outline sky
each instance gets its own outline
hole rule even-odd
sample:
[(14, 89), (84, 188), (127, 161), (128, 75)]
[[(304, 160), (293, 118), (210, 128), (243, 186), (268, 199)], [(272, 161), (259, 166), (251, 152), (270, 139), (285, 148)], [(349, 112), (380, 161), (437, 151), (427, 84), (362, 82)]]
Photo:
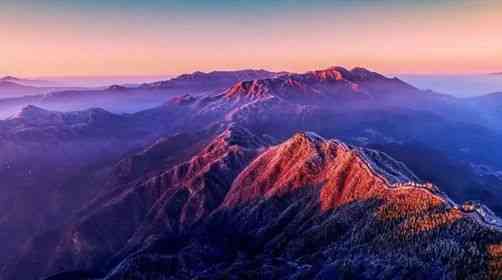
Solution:
[(502, 37), (499, 30), (502, 25), (502, 0), (423, 0), (419, 1), (395, 0), (268, 0), (245, 1), (241, 0), (145, 0), (141, 1), (123, 0), (0, 0), (0, 75), (31, 76), (170, 75), (199, 70), (203, 71), (248, 68), (260, 68), (301, 72), (336, 65), (349, 67), (362, 66), (384, 73), (439, 73), (444, 74), (501, 72), (502, 68)]

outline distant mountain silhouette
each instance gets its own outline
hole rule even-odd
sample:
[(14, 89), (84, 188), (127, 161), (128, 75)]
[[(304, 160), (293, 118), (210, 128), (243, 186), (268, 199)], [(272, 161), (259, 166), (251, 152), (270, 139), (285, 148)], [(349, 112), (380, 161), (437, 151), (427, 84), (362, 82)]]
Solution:
[(184, 74), (169, 80), (144, 84), (140, 87), (145, 88), (154, 89), (185, 88), (191, 91), (209, 91), (222, 90), (230, 85), (239, 81), (274, 77), (278, 75), (279, 73), (270, 72), (265, 70), (252, 70), (225, 71), (215, 71), (207, 73), (198, 71), (190, 74)]
[[(10, 115), (13, 107), (20, 108), (31, 104), (51, 109), (68, 111), (83, 110), (94, 107), (102, 107), (107, 110), (118, 113), (129, 113), (143, 110), (163, 104), (168, 99), (176, 96), (188, 94), (195, 95), (208, 94), (221, 91), (242, 80), (272, 77), (279, 74), (262, 70), (240, 70), (238, 71), (218, 71), (207, 73), (199, 72), (181, 75), (170, 80), (133, 86), (119, 85), (113, 85), (104, 89), (86, 88), (44, 87), (39, 86), (28, 89), (16, 90), (0, 88), (0, 119)], [(17, 82), (22, 80), (12, 77), (7, 77), (8, 80), (16, 79)]]
[(58, 83), (53, 81), (45, 80), (33, 79), (29, 79), (21, 78), (13, 76), (6, 76), (1, 78), (0, 77), (0, 81), (17, 83), (18, 84), (26, 86), (39, 87), (57, 87)]

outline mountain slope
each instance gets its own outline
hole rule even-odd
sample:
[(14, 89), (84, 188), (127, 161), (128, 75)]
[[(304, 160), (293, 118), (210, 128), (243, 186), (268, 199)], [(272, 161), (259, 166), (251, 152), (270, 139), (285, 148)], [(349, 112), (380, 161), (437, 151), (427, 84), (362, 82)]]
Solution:
[[(207, 96), (196, 96), (186, 95), (160, 107), (146, 111), (144, 115), (148, 118), (163, 120), (178, 132), (184, 129), (202, 129), (207, 123), (235, 122), (263, 134), (268, 134), (283, 140), (294, 132), (307, 130), (314, 131), (328, 137), (336, 137), (348, 142), (360, 145), (415, 142), (438, 150), (457, 160), (476, 165), (487, 165), (498, 171), (502, 168), (498, 146), (502, 135), (491, 128), (481, 114), (475, 114), (463, 101), (416, 89), (397, 79), (388, 78), (376, 73), (360, 68), (349, 70), (339, 67), (335, 67), (324, 70), (313, 71), (302, 74), (287, 74), (272, 78), (240, 82), (220, 93)], [(495, 118), (491, 123), (500, 126)], [(444, 131), (456, 131), (445, 135)]]
[[(216, 93), (203, 96), (185, 95), (182, 103), (171, 102), (169, 110), (186, 113), (180, 118), (174, 118), (181, 122), (178, 126), (183, 127), (188, 123), (196, 125), (201, 123), (201, 120), (212, 122), (222, 121), (231, 122), (240, 122), (244, 125), (256, 129), (266, 129), (270, 126), (291, 126), (300, 129), (311, 129), (312, 124), (317, 125), (321, 119), (327, 119), (335, 118), (338, 113), (364, 114), (369, 111), (402, 110), (422, 111), (435, 114), (443, 118), (453, 119), (456, 115), (456, 121), (464, 121), (455, 100), (436, 94), (419, 90), (396, 78), (389, 78), (377, 73), (361, 68), (356, 68), (349, 70), (342, 67), (332, 67), (327, 69), (298, 74), (289, 73), (268, 78), (242, 81), (238, 82), (226, 89)], [(290, 134), (296, 130), (284, 131), (285, 136)]]
[[(276, 146), (271, 146), (266, 138), (255, 136), (247, 129), (233, 126), (217, 136), (189, 160), (169, 168), (160, 174), (120, 187), (100, 198), (82, 210), (80, 216), (64, 229), (35, 238), (23, 256), (11, 270), (11, 279), (25, 279), (31, 275), (44, 275), (63, 270), (78, 270), (85, 274), (107, 275), (105, 279), (159, 279), (169, 276), (177, 279), (241, 277), (280, 279), (351, 277), (361, 279), (385, 279), (392, 276), (397, 279), (423, 278), (494, 279), (500, 275), (500, 247), (502, 243), (499, 221), (480, 205), (458, 205), (452, 202), (433, 185), (423, 183), (403, 164), (380, 152), (350, 146), (335, 140), (327, 140), (313, 133), (301, 133)], [(51, 239), (52, 248), (41, 249)]]
[(95, 173), (127, 154), (152, 142), (164, 132), (160, 130), (151, 131), (146, 123), (139, 124), (125, 116), (115, 115), (100, 109), (90, 109), (85, 111), (64, 113), (51, 111), (33, 106), (27, 106), (9, 119), (0, 122), (0, 202), (0, 241), (5, 245), (0, 253), (0, 262), (2, 266), (21, 248), (25, 241), (36, 233), (60, 226), (71, 218), (71, 214), (95, 195), (103, 186), (97, 178), (103, 175)]
[(373, 145), (372, 148), (388, 153), (391, 156), (404, 162), (421, 178), (441, 186), (441, 189), (447, 193), (451, 198), (457, 201), (472, 200), (481, 201), (488, 206), (498, 214), (502, 213), (502, 209), (499, 201), (499, 189), (498, 187), (501, 183), (496, 172), (489, 170), (486, 172), (481, 172), (468, 163), (450, 158), (445, 153), (433, 148), (417, 143), (407, 143), (405, 144), (393, 143)]
[[(64, 86), (58, 84), (50, 81), (34, 80), (22, 79), (10, 76), (7, 76), (0, 79), (0, 99), (4, 99), (8, 98), (12, 99), (17, 98), (19, 102), (27, 98), (27, 96), (40, 96), (44, 94), (57, 91), (74, 90), (85, 90), (85, 88)], [(24, 106), (27, 104), (19, 104), (19, 106)]]
[[(257, 153), (256, 149), (264, 145), (265, 141), (253, 136), (245, 129), (235, 127), (218, 134), (214, 139), (189, 160), (178, 164), (153, 177), (143, 179), (138, 182), (132, 181), (117, 187), (96, 200), (80, 213), (74, 225), (69, 226), (63, 232), (47, 233), (54, 242), (59, 242), (58, 249), (43, 250), (39, 242), (45, 242), (38, 237), (33, 239), (24, 256), (15, 266), (10, 277), (20, 279), (57, 271), (64, 268), (94, 268), (122, 250), (127, 252), (137, 247), (149, 236), (164, 232), (170, 232), (174, 234), (203, 217), (220, 204), (232, 180), (248, 161)], [(25, 275), (15, 272), (21, 267), (25, 267)], [(41, 265), (31, 265), (32, 259), (36, 259)], [(42, 259), (32, 253), (42, 251)], [(125, 216), (132, 217), (126, 221), (121, 218)], [(185, 151), (192, 147), (184, 147)], [(49, 258), (49, 263), (43, 258)], [(105, 227), (110, 230), (102, 231)]]
[(30, 95), (43, 93), (44, 91), (43, 89), (31, 86), (19, 84), (9, 79), (4, 79), (6, 80), (0, 80), (0, 99), (4, 98), (21, 96), (26, 95)]
[(379, 94), (391, 95), (398, 92), (401, 94), (408, 92), (415, 92), (418, 90), (395, 78), (391, 79), (377, 73), (361, 68), (355, 68), (350, 71), (340, 66), (321, 70), (308, 72), (303, 74), (287, 74), (273, 78), (240, 82), (225, 93), (226, 98), (239, 97), (246, 97), (251, 99), (269, 96), (273, 96), (291, 99), (296, 99), (305, 102), (307, 102), (313, 98), (348, 100), (362, 98), (375, 98)]
[[(106, 279), (126, 279), (130, 277), (151, 277), (167, 275), (183, 278), (198, 276), (213, 278), (234, 276), (238, 278), (248, 276), (268, 278), (306, 278), (331, 279), (342, 276), (360, 279), (385, 279), (391, 276), (399, 279), (439, 277), (482, 279), (500, 277), (500, 261), (497, 249), (502, 239), (501, 231), (493, 229), (480, 220), (482, 210), (466, 213), (463, 206), (457, 206), (430, 184), (414, 183), (415, 177), (405, 166), (378, 152), (351, 147), (339, 142), (326, 140), (311, 133), (297, 135), (280, 145), (271, 147), (254, 160), (238, 175), (220, 207), (205, 221), (198, 234), (181, 249), (175, 249), (175, 253), (161, 249), (174, 240), (159, 241), (125, 259)], [(146, 267), (160, 267), (152, 271)]]
[(48, 87), (46, 86), (56, 87), (57, 83), (55, 82), (43, 80), (28, 79), (15, 77), (13, 76), (7, 76), (0, 78), (0, 82), (8, 82), (15, 83), (19, 85), (34, 87)]
[(502, 130), (502, 126), (500, 121), (502, 118), (502, 92), (496, 92), (480, 96), (468, 98), (464, 100), (464, 102), (470, 110), (473, 110), (475, 114), (479, 115), (483, 122), (485, 124), (492, 128), (494, 128), (500, 132)]
[[(166, 274), (182, 279), (196, 276), (274, 278), (332, 278), (331, 272), (341, 277), (363, 278), (369, 275), (394, 275), (398, 278), (497, 278), (500, 237), (497, 217), (478, 203), (454, 204), (433, 185), (423, 182), (402, 164), (381, 153), (348, 145), (336, 140), (327, 140), (312, 133), (305, 133), (289, 138), (294, 132), (309, 130), (353, 144), (368, 145), (424, 145), (427, 150), (408, 156), (393, 152), (424, 179), (432, 180), (459, 200), (493, 195), (488, 201), (497, 205), (497, 179), (486, 181), (491, 193), (481, 189), (483, 196), (473, 196), (463, 192), (479, 187), (457, 176), (459, 169), (477, 183), (473, 167), (496, 171), (502, 167), (499, 145), (501, 136), (476, 122), (466, 122), (465, 103), (418, 90), (400, 81), (360, 68), (350, 70), (334, 67), (302, 74), (287, 74), (234, 82), (223, 89), (208, 93), (206, 89), (188, 86), (220, 75), (232, 77), (219, 85), (243, 76), (226, 73), (195, 74), (182, 77), (179, 86), (157, 85), (150, 88), (113, 86), (102, 91), (56, 93), (40, 96), (43, 101), (57, 100), (66, 106), (122, 104), (141, 107), (151, 101), (165, 104), (138, 113), (118, 115), (99, 109), (65, 113), (28, 106), (0, 123), (0, 174), (2, 178), (0, 201), (0, 240), (8, 240), (0, 258), (14, 256), (24, 243), (22, 255), (8, 261), (7, 279), (26, 279), (68, 270), (75, 275), (94, 275), (111, 279), (158, 278)], [(439, 155), (443, 154), (454, 163), (454, 168)], [(284, 141), (281, 145), (271, 146), (271, 142)]]
[[(226, 89), (213, 94), (198, 96), (187, 94), (181, 97), (176, 97), (165, 105), (140, 113), (155, 118), (159, 115), (168, 115), (169, 123), (175, 127), (183, 128), (187, 126), (191, 128), (200, 128), (206, 124), (224, 121), (228, 123), (237, 122), (254, 129), (266, 129), (270, 126), (290, 126), (304, 129), (303, 125), (311, 119), (317, 120), (327, 113), (332, 115), (342, 111), (380, 109), (392, 106), (396, 106), (396, 102), (405, 107), (410, 103), (418, 103), (426, 105), (430, 96), (395, 78), (389, 78), (362, 68), (356, 68), (350, 71), (340, 67), (333, 67), (323, 70), (313, 71), (302, 74), (285, 74), (269, 78), (241, 81)], [(288, 135), (293, 131), (289, 130), (284, 133)]]
[[(379, 174), (385, 175), (385, 179), (393, 183), (401, 183), (417, 181), (416, 177), (401, 163), (395, 161), (384, 154), (368, 150), (352, 150), (347, 146), (334, 141), (329, 142), (314, 133), (296, 134), (292, 139), (276, 147), (272, 148), (251, 164), (236, 180), (235, 185), (225, 200), (225, 206), (230, 207), (252, 201), (258, 198), (267, 198), (293, 192), (298, 188), (305, 187), (309, 185), (313, 187), (326, 184), (333, 180), (355, 180), (359, 178), (372, 177), (365, 174), (352, 174), (344, 172), (357, 170), (351, 166), (358, 165), (364, 166), (356, 171), (363, 172), (365, 168), (377, 169)], [(337, 201), (321, 202), (328, 208), (351, 202), (348, 197), (358, 200), (365, 198), (354, 194), (339, 193), (335, 195)], [(370, 188), (366, 189), (359, 180), (357, 184), (357, 191), (369, 196), (375, 196), (371, 192)], [(332, 191), (330, 187), (326, 187), (326, 192)], [(258, 178), (249, 174), (259, 174)], [(327, 198), (334, 194), (326, 194)]]
[(183, 74), (170, 80), (144, 84), (140, 87), (151, 89), (177, 89), (195, 92), (202, 92), (223, 90), (231, 85), (240, 81), (257, 79), (270, 78), (278, 75), (279, 73), (270, 72), (265, 70), (255, 70), (247, 69), (249, 70), (225, 71), (215, 71), (207, 73), (198, 71), (190, 74)]
[[(4, 100), (0, 100), (0, 119), (8, 116), (15, 111), (30, 104), (58, 111), (72, 111), (98, 107), (114, 113), (131, 113), (162, 105), (169, 98), (188, 94), (195, 95), (208, 94), (221, 91), (242, 80), (274, 77), (276, 73), (260, 70), (241, 70), (239, 71), (218, 71), (207, 73), (197, 72), (190, 74), (185, 74), (169, 80), (135, 86), (111, 86), (107, 88), (78, 88), (36, 87), (33, 91), (13, 94), (9, 94), (9, 90), (2, 91), (0, 87), (0, 99), (10, 97)], [(18, 96), (27, 94), (36, 96), (22, 97)]]

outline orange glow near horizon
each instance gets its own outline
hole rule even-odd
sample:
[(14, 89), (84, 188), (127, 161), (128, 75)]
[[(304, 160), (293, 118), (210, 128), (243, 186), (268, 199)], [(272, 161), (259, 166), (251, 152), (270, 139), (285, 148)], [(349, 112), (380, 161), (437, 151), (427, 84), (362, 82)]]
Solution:
[(86, 15), (70, 12), (34, 16), (32, 11), (13, 9), (5, 14), (0, 13), (0, 52), (4, 58), (0, 60), (0, 74), (26, 76), (77, 75), (152, 75), (175, 74), (184, 72), (250, 68), (260, 68), (301, 72), (336, 65), (342, 65), (348, 67), (361, 66), (385, 73), (481, 73), (502, 71), (502, 37), (499, 30), (502, 25), (502, 2), (480, 0), (478, 4), (443, 5), (406, 9), (402, 7), (370, 5), (361, 6), (333, 15), (335, 9), (290, 11), (285, 15), (259, 17), (236, 14), (202, 15), (195, 17), (162, 18), (128, 12), (116, 13), (95, 13)]

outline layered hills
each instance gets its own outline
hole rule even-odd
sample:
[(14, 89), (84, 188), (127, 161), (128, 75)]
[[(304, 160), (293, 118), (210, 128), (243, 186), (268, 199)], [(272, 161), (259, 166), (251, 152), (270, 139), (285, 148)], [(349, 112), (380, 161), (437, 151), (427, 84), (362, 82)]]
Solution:
[(33, 86), (34, 84), (20, 79), (10, 78), (4, 83), (15, 84), (20, 90), (15, 91), (8, 88), (2, 89), (0, 81), (0, 119), (7, 117), (15, 111), (28, 105), (34, 105), (52, 110), (68, 111), (83, 110), (98, 107), (116, 113), (129, 113), (136, 112), (160, 105), (170, 98), (175, 96), (188, 94), (195, 95), (207, 94), (221, 91), (242, 80), (269, 78), (279, 74), (262, 70), (241, 70), (239, 71), (216, 71), (207, 73), (201, 72), (196, 72), (189, 74), (184, 74), (169, 80), (137, 85), (114, 85), (104, 88), (73, 88), (49, 86)]
[[(415, 88), (396, 78), (390, 78), (363, 68), (331, 68), (298, 74), (251, 70), (187, 74), (167, 81), (136, 86), (112, 86), (104, 90), (66, 91), (17, 99), (5, 99), (0, 103), (14, 110), (0, 124), (0, 241), (6, 245), (0, 255), (0, 279), (29, 279), (55, 276), (48, 279), (194, 279), (248, 278), (269, 279), (386, 279), (392, 277), (399, 279), (496, 279), (500, 276), (500, 221), (490, 209), (500, 216), (499, 189), (502, 184), (498, 170), (502, 170), (501, 137), (496, 128), (498, 114), (480, 115), (475, 111), (488, 102), (462, 100)], [(113, 113), (103, 108), (121, 106), (149, 109), (133, 113)], [(36, 104), (18, 107), (23, 102)]]

